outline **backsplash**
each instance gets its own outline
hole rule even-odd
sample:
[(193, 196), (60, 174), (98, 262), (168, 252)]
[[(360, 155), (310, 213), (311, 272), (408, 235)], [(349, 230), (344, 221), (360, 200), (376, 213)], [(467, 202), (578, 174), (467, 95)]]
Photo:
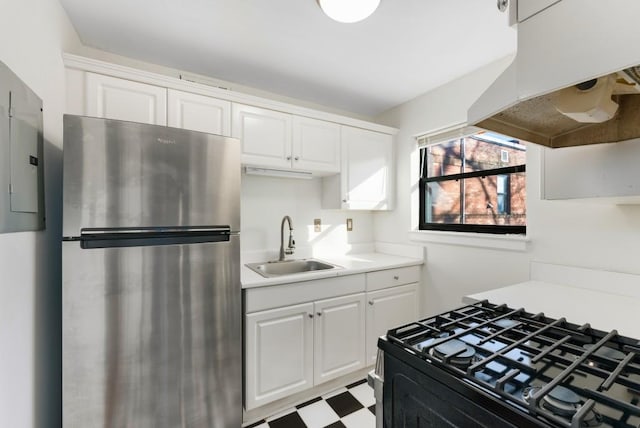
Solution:
[[(277, 258), (280, 242), (280, 229), (283, 216), (288, 215), (292, 218), (296, 245), (296, 251), (293, 257), (308, 257), (321, 253), (344, 254), (356, 248), (369, 246), (373, 241), (373, 221), (372, 212), (366, 211), (321, 210), (322, 183), (320, 177), (309, 180), (249, 176), (242, 174), (241, 211), (241, 250), (244, 255), (260, 252), (267, 253), (268, 258)], [(321, 219), (321, 232), (314, 232), (313, 220), (317, 218)], [(353, 219), (353, 230), (347, 233), (346, 224), (347, 217)], [(288, 228), (285, 224), (285, 241), (288, 236)]]

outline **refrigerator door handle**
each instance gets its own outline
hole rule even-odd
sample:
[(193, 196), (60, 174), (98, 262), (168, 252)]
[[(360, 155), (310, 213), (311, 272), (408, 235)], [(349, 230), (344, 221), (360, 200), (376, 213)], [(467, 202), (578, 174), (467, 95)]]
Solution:
[(187, 233), (191, 234), (204, 233), (224, 233), (222, 232), (232, 233), (232, 232), (229, 226), (214, 225), (212, 226), (201, 226), (179, 227), (147, 227), (131, 228), (127, 227), (119, 228), (81, 228), (81, 236), (91, 236), (115, 234), (130, 234), (151, 233), (155, 234), (178, 233)]
[(232, 232), (228, 226), (196, 226), (198, 227), (144, 228), (83, 228), (79, 237), (71, 240), (78, 240), (82, 249), (107, 248), (112, 248), (144, 246), (194, 244), (212, 242), (227, 242)]

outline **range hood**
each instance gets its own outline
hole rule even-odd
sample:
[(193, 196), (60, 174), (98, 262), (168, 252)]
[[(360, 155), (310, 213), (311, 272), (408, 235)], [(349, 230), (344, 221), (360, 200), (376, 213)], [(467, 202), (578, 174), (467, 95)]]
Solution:
[(640, 1), (634, 0), (563, 0), (518, 24), (518, 51), (512, 63), (468, 110), (468, 124), (552, 148), (624, 141), (640, 138), (640, 50), (636, 47), (640, 36), (640, 26), (636, 22), (640, 12)]

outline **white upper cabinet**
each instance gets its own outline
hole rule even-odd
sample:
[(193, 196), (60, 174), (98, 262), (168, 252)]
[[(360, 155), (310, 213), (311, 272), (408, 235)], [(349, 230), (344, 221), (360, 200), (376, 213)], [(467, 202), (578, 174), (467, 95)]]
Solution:
[(288, 170), (307, 171), (317, 173), (336, 173), (340, 171), (340, 126), (334, 123), (303, 117), (266, 109), (234, 103), (232, 107), (232, 135), (242, 141), (243, 153), (242, 160), (243, 164), (255, 166), (277, 168)]
[(342, 148), (341, 174), (339, 176), (324, 178), (322, 208), (368, 210), (392, 210), (393, 193), (392, 188), (393, 142), (391, 135), (348, 126), (341, 126)]
[[(264, 173), (285, 176), (287, 172), (296, 171), (290, 176), (319, 177), (333, 176), (345, 179), (342, 190), (339, 179), (333, 208), (352, 209), (391, 209), (391, 142), (395, 129), (382, 125), (233, 91), (181, 80), (176, 78), (69, 54), (63, 54), (66, 67), (66, 113), (169, 126), (238, 138), (242, 145), (242, 164), (262, 168)], [(345, 144), (345, 139), (354, 140)]]
[(234, 103), (232, 107), (232, 136), (241, 140), (242, 148), (242, 164), (287, 168), (291, 167), (292, 154), (291, 150), (292, 134), (292, 115), (271, 110)]
[(167, 109), (167, 89), (165, 88), (88, 72), (86, 73), (85, 112), (89, 116), (160, 125), (166, 125)]
[(168, 89), (168, 125), (174, 127), (226, 136), (231, 136), (231, 102), (201, 95), (170, 89)]
[(298, 116), (293, 116), (292, 164), (292, 168), (311, 171), (321, 171), (331, 173), (336, 173), (340, 172), (340, 154), (341, 142), (340, 125), (330, 122)]

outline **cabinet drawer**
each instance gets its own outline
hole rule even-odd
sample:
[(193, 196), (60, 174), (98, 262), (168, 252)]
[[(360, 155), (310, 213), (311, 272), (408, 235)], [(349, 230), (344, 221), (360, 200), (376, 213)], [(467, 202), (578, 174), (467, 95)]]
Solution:
[(420, 266), (411, 266), (407, 267), (390, 269), (366, 273), (366, 287), (367, 291), (377, 290), (388, 287), (412, 283), (419, 282), (420, 280)]
[(276, 308), (288, 305), (298, 304), (318, 300), (341, 296), (365, 291), (365, 274), (349, 275), (312, 280), (308, 281), (263, 287), (250, 288), (245, 290), (245, 309), (246, 313)]

